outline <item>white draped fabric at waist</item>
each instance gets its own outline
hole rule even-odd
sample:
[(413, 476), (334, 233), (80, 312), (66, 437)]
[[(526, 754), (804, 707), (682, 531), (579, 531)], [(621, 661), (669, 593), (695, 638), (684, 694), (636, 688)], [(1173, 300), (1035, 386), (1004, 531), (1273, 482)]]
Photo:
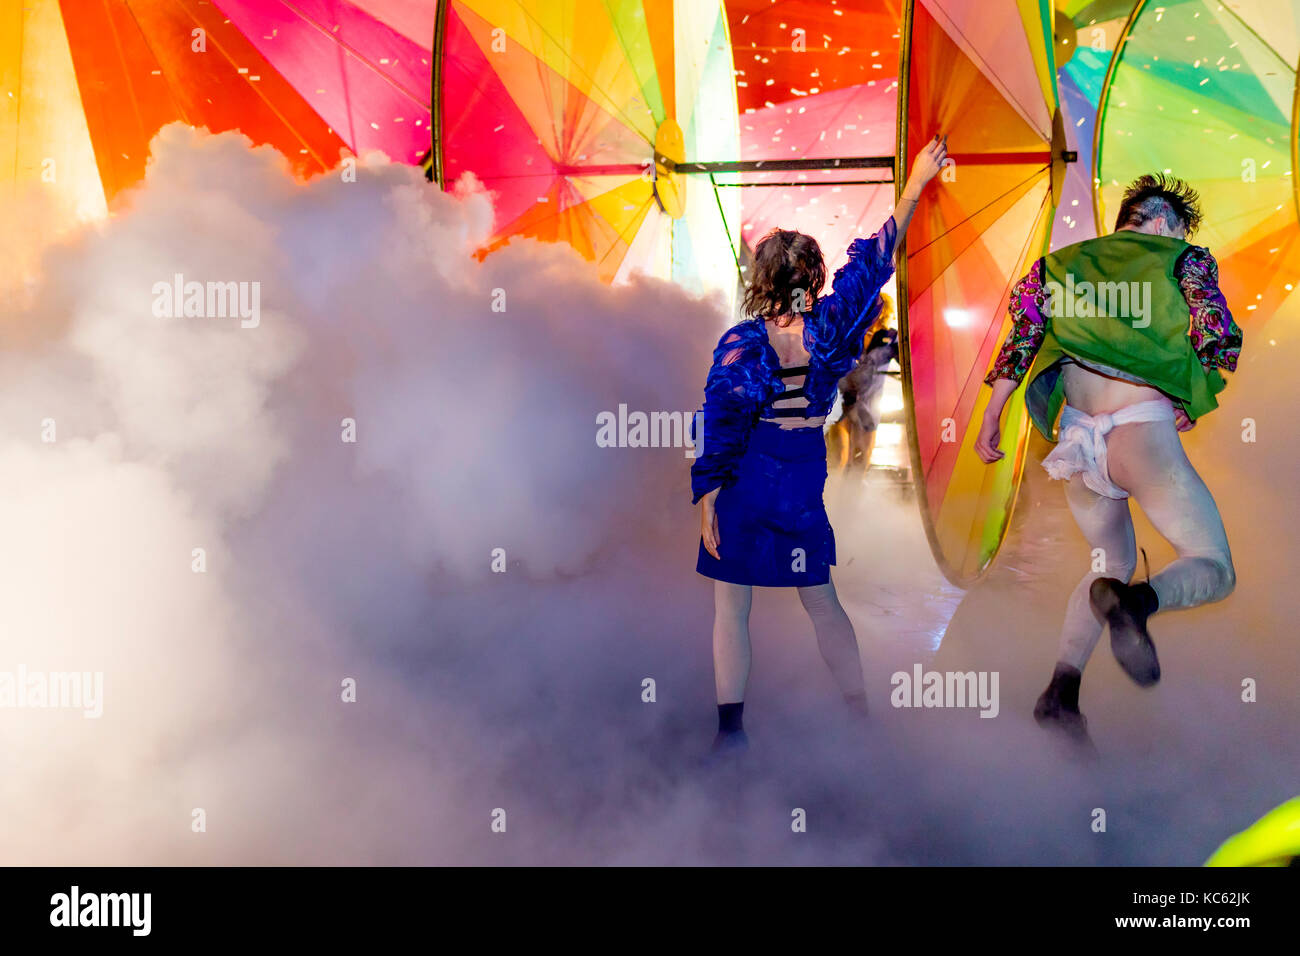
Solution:
[(1099, 495), (1116, 499), (1129, 498), (1128, 492), (1112, 483), (1109, 474), (1105, 436), (1116, 426), (1142, 422), (1172, 421), (1175, 417), (1172, 403), (1167, 399), (1156, 399), (1127, 406), (1114, 412), (1090, 416), (1068, 405), (1063, 407), (1056, 448), (1043, 459), (1043, 466), (1053, 479), (1068, 479), (1080, 473), (1085, 485)]

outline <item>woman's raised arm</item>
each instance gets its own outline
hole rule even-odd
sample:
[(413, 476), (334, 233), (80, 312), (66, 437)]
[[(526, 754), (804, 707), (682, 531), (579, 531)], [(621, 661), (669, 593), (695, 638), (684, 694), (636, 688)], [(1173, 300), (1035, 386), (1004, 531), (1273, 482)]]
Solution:
[(947, 157), (946, 134), (936, 134), (917, 156), (893, 214), (897, 232), (895, 243), (901, 243), (913, 216), (925, 187), (940, 171)]

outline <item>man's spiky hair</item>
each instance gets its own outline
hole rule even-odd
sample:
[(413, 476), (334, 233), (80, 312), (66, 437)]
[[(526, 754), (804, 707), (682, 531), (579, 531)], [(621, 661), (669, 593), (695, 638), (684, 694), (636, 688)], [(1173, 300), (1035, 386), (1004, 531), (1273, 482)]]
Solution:
[(1143, 175), (1130, 184), (1126, 190), (1116, 220), (1116, 230), (1126, 226), (1139, 226), (1153, 219), (1163, 218), (1172, 230), (1183, 226), (1188, 236), (1194, 234), (1200, 225), (1203, 217), (1199, 194), (1186, 181), (1160, 173)]

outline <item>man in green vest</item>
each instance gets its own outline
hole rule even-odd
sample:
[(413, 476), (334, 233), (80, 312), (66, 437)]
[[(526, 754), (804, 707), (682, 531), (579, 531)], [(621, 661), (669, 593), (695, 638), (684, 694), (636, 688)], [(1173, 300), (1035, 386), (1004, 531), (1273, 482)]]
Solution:
[[(1086, 723), (1078, 704), (1082, 670), (1107, 624), (1116, 661), (1140, 687), (1156, 684), (1161, 670), (1146, 622), (1155, 611), (1190, 607), (1225, 598), (1236, 583), (1226, 532), (1212, 495), (1185, 455), (1179, 435), (1218, 404), (1216, 396), (1226, 385), (1222, 372), (1235, 370), (1243, 338), (1219, 289), (1217, 264), (1208, 250), (1185, 241), (1202, 221), (1198, 195), (1183, 181), (1162, 175), (1147, 175), (1128, 186), (1112, 234), (1065, 247), (1041, 259), (1012, 290), (1009, 309), (1014, 324), (987, 379), (992, 393), (974, 449), (986, 464), (1001, 458), (1000, 421), (1007, 399), (1027, 379), (1026, 406), (1035, 427), (1057, 446), (1042, 462), (1052, 477), (1065, 480), (1068, 506), (1092, 549), (1092, 564), (1069, 600), (1055, 670), (1033, 713), (1038, 722), (1086, 741)], [(1138, 556), (1128, 497), (1135, 498), (1154, 527), (1174, 546), (1179, 557), (1146, 583), (1130, 584)]]

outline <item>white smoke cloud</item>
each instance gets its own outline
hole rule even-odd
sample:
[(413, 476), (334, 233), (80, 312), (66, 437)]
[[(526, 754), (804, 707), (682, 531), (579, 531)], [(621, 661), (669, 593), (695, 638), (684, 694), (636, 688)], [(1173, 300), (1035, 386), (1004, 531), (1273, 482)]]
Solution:
[[(1166, 685), (1146, 696), (1121, 683), (1100, 649), (1083, 698), (1108, 763), (1089, 769), (1061, 760), (1026, 716), (1049, 671), (1074, 553), (1033, 545), (1043, 515), (1060, 517), (1059, 488), (1035, 480), (1010, 552), (1038, 561), (1028, 581), (1004, 571), (964, 598), (937, 578), (911, 505), (832, 483), (841, 591), (862, 642), (874, 717), (859, 729), (842, 712), (793, 596), (761, 591), (754, 602), (755, 673), (746, 720), (755, 748), (744, 766), (702, 768), (713, 722), (709, 585), (694, 574), (695, 520), (681, 448), (598, 448), (595, 415), (619, 408), (688, 412), (698, 405), (709, 350), (725, 320), (719, 304), (647, 278), (611, 289), (569, 248), (520, 240), (478, 262), (470, 254), (491, 231), (492, 200), (470, 181), (451, 196), (429, 187), (415, 169), (368, 160), (351, 183), (336, 173), (298, 184), (274, 151), (174, 125), (156, 138), (148, 177), (112, 219), (45, 251), (34, 282), (8, 276), (0, 388), (1, 670), (103, 671), (103, 717), (87, 720), (77, 710), (0, 709), (0, 744), (10, 759), (0, 792), (10, 863), (1199, 862), (1220, 839), (1290, 794), (1280, 760), (1294, 757), (1295, 696), (1244, 713), (1232, 694), (1242, 653), (1295, 678), (1294, 658), (1262, 638), (1286, 611), (1260, 579), (1235, 536), (1249, 628), (1234, 644), (1195, 637), (1234, 618), (1225, 608), (1169, 619), (1206, 658), (1169, 647)], [(938, 664), (1003, 670), (1001, 716), (891, 710), (888, 674), (930, 659), (939, 640)], [(260, 282), (261, 323), (245, 330), (235, 318), (155, 318), (152, 287), (180, 273), (188, 280)], [(1112, 806), (1120, 821), (1106, 842), (1087, 830), (1091, 807)], [(1283, 500), (1261, 469), (1250, 491), (1255, 501)], [(809, 833), (789, 832), (793, 807), (809, 811)], [(489, 832), (494, 808), (507, 810), (507, 833)], [(357, 703), (340, 702), (343, 679), (357, 680)], [(640, 701), (643, 678), (656, 679), (657, 703)], [(207, 833), (190, 832), (193, 808), (207, 812)], [(342, 441), (345, 419), (355, 420), (356, 443)], [(509, 571), (490, 571), (498, 547)]]

